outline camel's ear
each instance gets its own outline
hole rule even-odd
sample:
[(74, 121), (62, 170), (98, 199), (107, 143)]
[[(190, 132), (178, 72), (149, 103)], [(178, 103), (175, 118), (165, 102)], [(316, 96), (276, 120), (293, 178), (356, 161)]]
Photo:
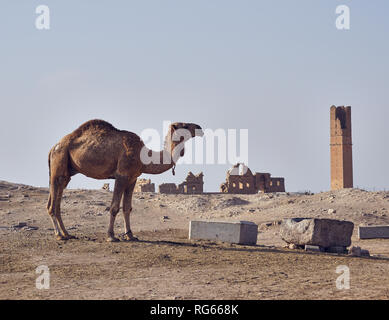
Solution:
[(181, 123), (173, 123), (171, 126), (173, 130), (175, 130), (183, 128), (183, 124)]

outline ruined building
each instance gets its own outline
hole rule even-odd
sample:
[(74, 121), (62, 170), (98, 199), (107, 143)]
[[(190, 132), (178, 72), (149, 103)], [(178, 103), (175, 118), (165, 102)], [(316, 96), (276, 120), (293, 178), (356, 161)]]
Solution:
[(178, 193), (178, 189), (176, 184), (172, 183), (164, 183), (159, 185), (159, 193), (172, 194), (176, 194)]
[(258, 173), (253, 174), (251, 170), (246, 166), (244, 164), (238, 163), (230, 169), (227, 173), (226, 182), (221, 185), (220, 191), (225, 193), (248, 194), (254, 194), (260, 192), (268, 193), (269, 192), (285, 192), (285, 185), (284, 178), (276, 177), (272, 178), (270, 173)]
[(346, 106), (348, 107), (340, 106), (341, 107), (332, 106), (330, 110), (330, 142), (331, 164), (331, 190), (336, 190), (346, 188), (353, 188), (353, 176), (352, 153), (352, 144), (351, 121), (351, 106)]
[(138, 179), (135, 186), (134, 191), (135, 192), (155, 192), (155, 184), (150, 182), (152, 181), (149, 179)]
[(179, 193), (194, 194), (199, 194), (203, 193), (203, 183), (204, 185), (203, 178), (203, 174), (202, 172), (197, 175), (195, 175), (191, 172), (189, 172), (187, 176), (185, 181), (178, 186)]
[(172, 183), (166, 183), (159, 185), (159, 192), (161, 193), (174, 194), (199, 194), (203, 193), (203, 174), (202, 172), (197, 175), (195, 175), (191, 172), (189, 172), (184, 182), (183, 182), (177, 186), (176, 184)]

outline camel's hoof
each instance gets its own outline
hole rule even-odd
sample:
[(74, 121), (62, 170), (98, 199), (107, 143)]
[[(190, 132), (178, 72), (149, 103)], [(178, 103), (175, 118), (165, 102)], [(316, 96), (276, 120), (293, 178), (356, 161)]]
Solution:
[(123, 240), (126, 241), (132, 241), (136, 242), (134, 241), (139, 241), (139, 239), (135, 237), (131, 234), (126, 234), (123, 236)]
[(67, 238), (61, 235), (57, 235), (56, 238), (56, 240), (60, 241), (69, 240)]
[(72, 235), (66, 235), (65, 238), (65, 240), (76, 239), (77, 239), (77, 237)]
[(111, 236), (110, 236), (105, 240), (108, 242), (119, 242), (120, 240), (118, 238)]

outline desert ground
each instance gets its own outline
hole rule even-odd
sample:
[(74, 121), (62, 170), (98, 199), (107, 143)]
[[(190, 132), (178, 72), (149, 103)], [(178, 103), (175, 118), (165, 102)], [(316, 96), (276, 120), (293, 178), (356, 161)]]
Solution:
[[(62, 202), (62, 216), (69, 233), (79, 238), (66, 241), (55, 241), (52, 225), (46, 210), (48, 192), (47, 188), (39, 188), (0, 181), (0, 299), (389, 299), (389, 240), (358, 240), (356, 228), (360, 225), (376, 225), (389, 224), (389, 192), (371, 192), (355, 189), (309, 194), (288, 193), (245, 195), (213, 194), (189, 195), (166, 195), (154, 193), (136, 193), (133, 198), (132, 229), (139, 242), (125, 242), (109, 243), (105, 241), (109, 218), (108, 208), (110, 204), (112, 193), (104, 190), (66, 190)], [(279, 224), (282, 219), (289, 217), (319, 217), (352, 221), (355, 225), (352, 244), (369, 250), (371, 257), (352, 257), (345, 255), (290, 250), (279, 236)], [(188, 240), (189, 221), (194, 219), (237, 220), (253, 221), (259, 225), (257, 246), (246, 246), (205, 241)], [(336, 288), (336, 267), (344, 264), (350, 268), (350, 290), (340, 290)], [(37, 276), (36, 268), (41, 265), (49, 266), (50, 273), (50, 289), (37, 289), (35, 284)], [(117, 235), (124, 232), (122, 213), (117, 216), (115, 230)], [(329, 213), (329, 209), (335, 209), (335, 213)]]

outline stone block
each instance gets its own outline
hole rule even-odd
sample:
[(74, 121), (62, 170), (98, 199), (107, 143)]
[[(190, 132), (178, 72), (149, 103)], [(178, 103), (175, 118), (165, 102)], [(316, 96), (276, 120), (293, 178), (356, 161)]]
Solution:
[(304, 251), (311, 251), (320, 252), (324, 250), (319, 246), (311, 245), (305, 245), (304, 249), (306, 250)]
[(258, 227), (255, 223), (250, 222), (246, 221), (232, 221), (234, 222), (226, 221), (190, 221), (189, 232), (189, 239), (206, 240), (214, 240), (238, 244), (255, 245), (257, 241)]
[(358, 231), (359, 239), (374, 239), (378, 238), (389, 239), (389, 225), (386, 225), (382, 226), (359, 226)]
[(293, 243), (297, 245), (310, 245), (319, 246), (324, 248), (335, 247), (347, 247), (351, 245), (351, 238), (353, 231), (354, 225), (352, 222), (329, 219), (303, 218), (293, 218), (291, 219), (284, 219), (281, 225), (280, 231), (280, 235), (283, 240), (288, 243)]

